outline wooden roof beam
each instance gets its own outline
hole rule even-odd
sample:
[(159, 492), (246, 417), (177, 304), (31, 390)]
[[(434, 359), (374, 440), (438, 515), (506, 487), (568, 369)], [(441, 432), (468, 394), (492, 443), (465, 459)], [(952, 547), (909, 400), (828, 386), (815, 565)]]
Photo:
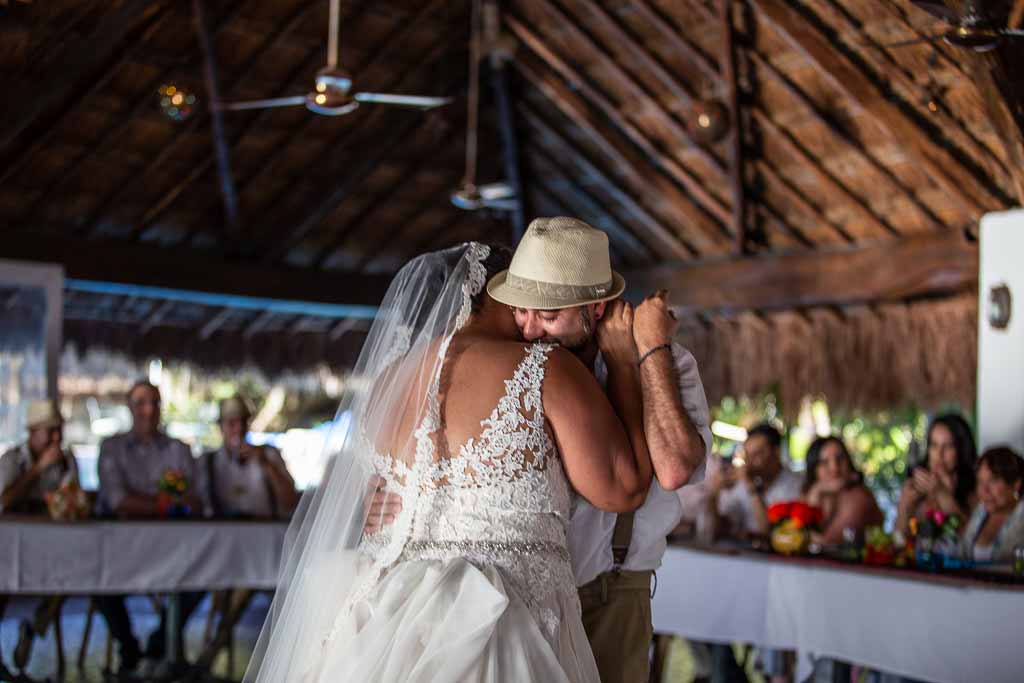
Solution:
[(515, 63), (517, 70), (602, 150), (613, 161), (616, 174), (622, 177), (640, 197), (650, 200), (659, 199), (671, 210), (682, 226), (703, 222), (707, 227), (693, 235), (695, 241), (684, 240), (675, 231), (662, 226), (657, 222), (650, 224), (651, 237), (666, 250), (665, 254), (674, 259), (691, 259), (703, 249), (711, 253), (724, 253), (729, 241), (717, 228), (710, 225), (712, 221), (675, 185), (655, 169), (653, 173), (642, 171), (650, 165), (628, 145), (606, 130), (604, 125), (568, 86), (557, 79), (543, 74), (535, 60), (518, 53)]
[(167, 317), (177, 304), (177, 302), (170, 300), (165, 300), (162, 304), (152, 312), (139, 328), (139, 336), (144, 336), (151, 330), (162, 322)]
[(974, 83), (992, 126), (1004, 148), (1011, 163), (1009, 174), (1019, 203), (1024, 205), (1024, 127), (1007, 101), (1005, 90), (1001, 85), (1007, 83), (1006, 67), (995, 53), (969, 54), (966, 59)]
[(79, 36), (64, 47), (44, 75), (5, 84), (5, 99), (4, 115), (0, 122), (0, 150), (8, 149), (37, 118), (74, 97), (76, 91), (88, 92), (90, 85), (83, 88), (82, 81), (121, 63), (127, 47), (125, 42), (136, 43), (137, 36), (131, 35), (141, 29), (144, 35), (148, 25), (160, 20), (159, 14), (170, 11), (171, 3), (154, 0), (139, 0), (135, 2), (127, 2), (103, 14), (91, 33)]
[(7, 165), (0, 174), (0, 185), (10, 178), (24, 169), (33, 156), (47, 146), (60, 126), (61, 121), (72, 112), (83, 102), (108, 85), (119, 73), (120, 67), (131, 60), (139, 57), (149, 36), (158, 31), (173, 14), (168, 6), (161, 14), (142, 34), (131, 49), (125, 49), (112, 65), (108, 67), (99, 78), (91, 80), (86, 90), (77, 97), (69, 105), (62, 108), (53, 119), (52, 123), (15, 157)]
[[(561, 205), (569, 210), (571, 215), (579, 217), (608, 234), (611, 247), (627, 255), (622, 260), (628, 268), (641, 264), (651, 264), (653, 260), (648, 256), (638, 257), (635, 246), (631, 249), (623, 245), (623, 235), (632, 235), (610, 208), (591, 192), (579, 184), (574, 178), (572, 173), (555, 162), (552, 155), (534, 147), (528, 150), (528, 157), (537, 176), (544, 179), (545, 191), (551, 195), (557, 195)], [(564, 195), (556, 191), (559, 187), (568, 191)], [(637, 241), (633, 236), (633, 245)]]
[[(410, 162), (396, 180), (381, 194), (373, 197), (363, 209), (333, 233), (327, 245), (313, 261), (313, 267), (322, 268), (333, 256), (339, 252), (346, 242), (380, 206), (407, 187), (426, 168), (435, 164), (439, 150), (445, 149), (455, 136), (456, 129), (461, 133), (461, 126), (452, 125), (436, 145), (431, 145), (421, 154)], [(360, 178), (356, 178), (352, 190), (356, 188), (360, 181), (368, 180), (372, 173), (367, 173)], [(438, 203), (438, 197), (434, 195), (432, 203)], [(442, 195), (441, 201), (447, 201), (447, 195)], [(412, 135), (421, 127), (416, 126)], [(401, 144), (401, 140), (397, 140), (396, 145)], [(363, 270), (358, 265), (355, 270)]]
[[(804, 166), (811, 170), (817, 182), (845, 200), (847, 206), (853, 209), (862, 221), (861, 225), (871, 226), (872, 237), (900, 234), (896, 229), (879, 219), (873, 211), (865, 205), (862, 199), (833, 177), (788, 131), (783, 129), (759, 108), (753, 108), (752, 113), (754, 121), (763, 128), (773, 141), (777, 143)], [(853, 243), (857, 239), (842, 226), (826, 219), (825, 224), (831, 227), (842, 240)]]
[[(431, 195), (415, 204), (413, 208), (406, 212), (402, 219), (393, 222), (393, 226), (384, 226), (383, 231), (375, 235), (375, 242), (381, 245), (406, 244), (406, 233), (409, 226), (415, 223), (418, 217), (436, 208), (441, 204), (452, 211), (462, 211), (452, 205), (448, 204), (448, 196), (446, 192), (440, 199), (437, 195)], [(375, 251), (366, 251), (358, 261), (352, 271), (364, 272), (379, 254)], [(445, 178), (446, 183), (454, 189), (462, 177), (463, 169), (450, 169)], [(409, 253), (410, 258), (419, 255), (414, 253)], [(359, 224), (353, 221), (352, 225), (357, 228)], [(423, 170), (421, 165), (418, 170)], [(380, 202), (374, 201), (379, 206)]]
[(845, 148), (883, 177), (914, 205), (920, 215), (937, 230), (943, 230), (947, 227), (939, 219), (910, 189), (885, 166), (872, 156), (866, 152), (862, 144), (840, 128), (820, 111), (814, 102), (773, 65), (754, 49), (748, 49), (746, 53), (757, 68), (767, 74), (820, 125), (831, 133), (833, 137), (843, 143)]
[[(115, 141), (127, 134), (139, 115), (152, 110), (152, 100), (146, 95), (156, 92), (158, 87), (167, 82), (170, 76), (182, 69), (189, 70), (197, 60), (191, 59), (184, 66), (179, 63), (162, 67), (155, 77), (146, 82), (135, 97), (135, 103), (129, 107), (127, 111), (111, 118), (111, 122), (93, 142), (83, 148), (80, 153), (73, 157), (65, 160), (56, 176), (40, 191), (38, 196), (21, 213), (14, 225), (16, 230), (28, 228), (41, 205), (53, 197), (58, 196), (71, 179), (75, 178), (82, 165), (93, 157), (96, 152), (105, 148)], [(223, 15), (219, 16), (212, 30), (215, 37), (238, 15), (244, 5), (236, 3)], [(40, 141), (39, 149), (44, 147), (55, 127), (47, 131)], [(110, 76), (117, 75), (115, 70)]]
[(867, 76), (844, 55), (833, 47), (825, 36), (811, 26), (804, 17), (785, 0), (750, 0), (761, 18), (793, 48), (806, 58), (824, 80), (838, 91), (845, 94), (853, 104), (872, 117), (898, 144), (907, 148), (925, 165), (933, 179), (961, 203), (970, 216), (974, 220), (989, 207), (976, 193), (981, 183), (955, 156), (932, 140), (899, 106), (891, 102)]
[[(696, 143), (685, 128), (610, 55), (577, 25), (576, 21), (549, 0), (538, 0), (537, 4), (591, 51), (600, 56), (601, 62), (647, 111), (654, 113), (662, 124), (669, 129), (678, 141), (686, 144), (688, 149), (696, 154), (717, 176), (717, 180), (727, 181), (727, 174), (723, 165), (713, 154)], [(662, 83), (672, 83), (670, 92), (677, 96), (686, 91), (658, 62), (610, 17), (600, 3), (585, 3), (584, 8), (594, 18), (648, 70), (657, 75)], [(690, 173), (680, 165), (687, 180), (686, 187), (709, 213), (715, 216), (726, 226), (730, 223), (731, 213), (721, 200), (705, 189), (706, 182)], [(601, 101), (621, 119), (636, 129), (645, 142), (660, 155), (675, 160), (675, 155), (657, 151), (654, 143), (640, 129), (635, 127), (607, 97), (578, 74), (575, 79), (585, 97), (595, 102)]]
[[(229, 241), (237, 242), (239, 236), (238, 225), (238, 197), (233, 180), (230, 161), (230, 153), (224, 129), (224, 112), (218, 108), (212, 108), (210, 112), (211, 120), (211, 132), (216, 156), (220, 190), (224, 206), (224, 220)], [(202, 0), (192, 0), (194, 18), (204, 58), (204, 79), (210, 103), (216, 103), (220, 101), (219, 71), (212, 36), (206, 18)]]
[(233, 309), (226, 307), (221, 307), (214, 312), (201, 327), (197, 333), (200, 340), (205, 341), (209, 339), (216, 331), (220, 329), (223, 325), (233, 314)]
[[(506, 14), (504, 20), (519, 40), (526, 44), (536, 55), (574, 87), (588, 100), (592, 103), (635, 145), (644, 152), (650, 161), (663, 170), (690, 193), (685, 205), (700, 209), (699, 213), (689, 210), (690, 218), (702, 238), (696, 246), (720, 253), (730, 241), (729, 232), (722, 227), (731, 219), (728, 210), (705, 189), (704, 182), (694, 177), (674, 158), (657, 149), (643, 133), (621, 113), (610, 100), (587, 83), (577, 71), (553, 52), (543, 40), (516, 18)], [(516, 62), (520, 67), (520, 71), (537, 85), (537, 71), (529, 74), (521, 68), (524, 62), (523, 56), (517, 54)], [(542, 91), (553, 92), (551, 87), (538, 85)], [(721, 224), (710, 218), (704, 211), (710, 212)], [(569, 116), (583, 125), (577, 114)], [(593, 119), (590, 114), (584, 118)]]
[(668, 288), (672, 306), (700, 312), (786, 309), (826, 305), (838, 306), (883, 301), (900, 301), (918, 297), (946, 295), (976, 288), (978, 275), (978, 249), (957, 230), (942, 234), (934, 234), (860, 247), (816, 250), (812, 252), (731, 259), (698, 264), (655, 267), (627, 275), (630, 295), (635, 298), (652, 289)]
[[(540, 115), (523, 102), (519, 104), (522, 118), (533, 128), (545, 136), (556, 141), (558, 145), (569, 152), (573, 160), (588, 174), (596, 179), (605, 193), (622, 207), (632, 219), (642, 226), (644, 234), (651, 235), (671, 232), (632, 196), (624, 190), (620, 189), (615, 181), (580, 149), (563, 136)], [(652, 252), (648, 246), (627, 230), (620, 229), (619, 233), (611, 235), (614, 240), (620, 242), (633, 259), (643, 262), (651, 262)], [(598, 199), (582, 188), (579, 188), (589, 202), (607, 211)], [(567, 179), (571, 179), (572, 174), (567, 172), (551, 158), (546, 158), (547, 162), (552, 165)], [(695, 255), (695, 250), (690, 246), (689, 251)]]
[[(946, 104), (940, 100), (935, 111), (929, 111), (929, 119), (933, 118), (937, 120), (936, 128), (944, 134), (948, 131), (955, 131), (966, 138), (967, 145), (976, 148), (985, 161), (979, 165), (977, 160), (970, 160), (978, 166), (973, 175), (988, 184), (987, 175), (995, 171), (1009, 177), (1009, 169), (961, 120), (953, 116)], [(884, 49), (868, 49), (860, 56), (868, 66), (885, 73), (886, 77), (918, 98), (931, 97), (927, 88), (905, 72), (903, 66), (899, 63)], [(840, 31), (843, 27), (863, 35), (863, 25), (852, 17), (847, 10), (836, 4), (835, 0), (827, 0), (816, 5), (823, 13), (823, 17)], [(995, 198), (1001, 193), (997, 186), (991, 184), (985, 188), (990, 197)]]
[(726, 89), (726, 103), (729, 121), (729, 128), (727, 140), (729, 181), (732, 197), (732, 225), (736, 241), (736, 254), (744, 254), (747, 250), (747, 227), (744, 186), (743, 125), (739, 105), (739, 96), (735, 58), (735, 45), (732, 16), (732, 0), (718, 0), (719, 23), (722, 34), (722, 55), (720, 59), (720, 70)]
[[(187, 124), (178, 128), (172, 138), (163, 148), (143, 169), (132, 172), (125, 182), (120, 183), (100, 201), (90, 214), (80, 229), (76, 231), (76, 236), (88, 236), (94, 233), (108, 208), (127, 195), (139, 179), (145, 177), (161, 166), (178, 153), (178, 143), (187, 136), (196, 132), (205, 124), (210, 114), (209, 110), (194, 113)], [(265, 54), (287, 36), (287, 33), (297, 27), (298, 21), (282, 24), (279, 29), (266, 38), (252, 56), (231, 73), (226, 90), (231, 93), (249, 78), (253, 78), (257, 72), (253, 67)], [(310, 4), (299, 12), (309, 11), (314, 5)]]
[[(866, 206), (861, 198), (857, 196), (836, 179), (815, 159), (800, 146), (788, 132), (781, 131), (767, 113), (756, 105), (748, 109), (757, 123), (770, 131), (775, 139), (793, 156), (811, 170), (822, 186), (845, 200), (859, 216), (865, 226), (869, 226), (876, 235), (898, 234), (893, 228), (879, 219), (877, 215)], [(675, 48), (692, 55), (705, 71), (713, 69), (709, 61), (691, 45), (662, 18), (648, 9), (644, 14), (653, 24), (661, 36)], [(721, 15), (726, 5), (726, 0), (720, 0), (719, 13), (718, 17), (706, 6), (699, 4), (702, 13), (708, 21), (717, 20), (724, 31), (728, 31), (728, 36), (732, 35), (732, 23), (723, 21)], [(853, 241), (852, 237), (841, 227), (830, 221), (825, 222), (845, 241)], [(738, 120), (732, 124), (732, 131), (736, 131), (740, 128)], [(665, 73), (664, 79), (674, 79), (673, 75)], [(723, 70), (723, 79), (727, 78), (726, 70)], [(637, 4), (644, 5), (643, 0)]]
[[(150, 229), (174, 204), (184, 191), (206, 174), (217, 162), (219, 153), (215, 152), (203, 157), (202, 161), (192, 167), (188, 174), (165, 191), (164, 195), (149, 208), (136, 223), (129, 234), (132, 239), (144, 238), (146, 230)], [(323, 59), (323, 46), (310, 49), (294, 69), (288, 72), (273, 96), (282, 96), (288, 93), (289, 88), (294, 80), (305, 74)], [(255, 63), (274, 46), (279, 44), (298, 27), (313, 5), (307, 5), (284, 24), (281, 30), (275, 33), (273, 38), (263, 43), (258, 52), (249, 62)], [(266, 109), (249, 119), (248, 123), (235, 135), (228, 148), (240, 143), (251, 132), (264, 126), (276, 110)], [(234, 183), (234, 193), (237, 197), (241, 196), (239, 183)], [(182, 242), (191, 241), (191, 232)]]

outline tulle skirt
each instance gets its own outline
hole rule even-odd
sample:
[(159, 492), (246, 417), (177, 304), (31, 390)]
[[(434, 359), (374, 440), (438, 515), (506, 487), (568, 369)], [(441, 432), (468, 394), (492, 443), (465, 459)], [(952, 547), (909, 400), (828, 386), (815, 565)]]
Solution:
[(492, 566), (479, 568), (462, 558), (441, 560), (420, 560), (403, 562), (389, 570), (370, 595), (339, 616), (332, 636), (324, 645), (321, 658), (307, 662), (302, 675), (295, 678), (303, 683), (340, 683), (346, 681), (449, 683), (457, 681), (490, 682), (599, 683), (599, 677), (574, 596), (557, 598), (559, 604), (548, 605), (558, 617), (553, 639), (546, 638), (540, 624), (499, 568)]

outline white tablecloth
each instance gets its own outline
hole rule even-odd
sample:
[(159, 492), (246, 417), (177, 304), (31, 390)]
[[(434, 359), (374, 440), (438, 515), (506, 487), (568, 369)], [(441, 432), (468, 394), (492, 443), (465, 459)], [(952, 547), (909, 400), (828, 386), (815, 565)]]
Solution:
[(64, 524), (28, 521), (0, 521), (0, 594), (62, 593), (71, 594), (166, 592), (239, 588), (269, 589), (275, 588), (286, 527), (284, 523), (171, 521), (163, 522), (95, 522)]
[(826, 565), (804, 565), (746, 556), (734, 556), (670, 546), (658, 575), (658, 589), (652, 606), (655, 630), (710, 642), (745, 642), (800, 652), (800, 673), (807, 671), (808, 653), (870, 666), (880, 670), (939, 683), (1019, 683), (1024, 680), (1024, 640), (1020, 631), (1024, 618), (1024, 590), (976, 584), (953, 585), (870, 573)]

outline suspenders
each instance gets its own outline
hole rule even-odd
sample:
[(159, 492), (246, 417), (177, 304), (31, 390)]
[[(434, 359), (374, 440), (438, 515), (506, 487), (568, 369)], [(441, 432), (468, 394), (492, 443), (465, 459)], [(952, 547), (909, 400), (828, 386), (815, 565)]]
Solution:
[(626, 560), (632, 536), (634, 521), (634, 512), (622, 513), (617, 515), (611, 543), (613, 559), (613, 572), (619, 572), (624, 564)]

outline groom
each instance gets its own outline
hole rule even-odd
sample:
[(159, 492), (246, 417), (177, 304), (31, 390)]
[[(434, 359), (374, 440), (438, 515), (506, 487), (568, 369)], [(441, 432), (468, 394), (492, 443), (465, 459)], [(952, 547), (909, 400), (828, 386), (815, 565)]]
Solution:
[[(618, 514), (600, 511), (579, 496), (574, 499), (568, 539), (586, 629), (603, 683), (648, 681), (648, 653), (653, 633), (651, 614), (652, 579), (666, 549), (666, 536), (678, 524), (682, 510), (676, 491), (701, 467), (711, 446), (710, 419), (705, 395), (693, 355), (672, 339), (678, 324), (667, 306), (665, 290), (646, 298), (634, 311), (632, 334), (640, 367), (645, 431), (655, 475), (646, 501), (635, 513)], [(511, 306), (524, 340), (557, 342), (575, 353), (604, 386), (608, 376), (601, 349), (611, 347), (618, 331), (600, 322), (611, 308), (631, 305), (618, 299), (626, 284), (611, 268), (606, 234), (574, 218), (556, 217), (533, 220), (516, 250), (509, 268), (487, 283), (491, 298)]]

